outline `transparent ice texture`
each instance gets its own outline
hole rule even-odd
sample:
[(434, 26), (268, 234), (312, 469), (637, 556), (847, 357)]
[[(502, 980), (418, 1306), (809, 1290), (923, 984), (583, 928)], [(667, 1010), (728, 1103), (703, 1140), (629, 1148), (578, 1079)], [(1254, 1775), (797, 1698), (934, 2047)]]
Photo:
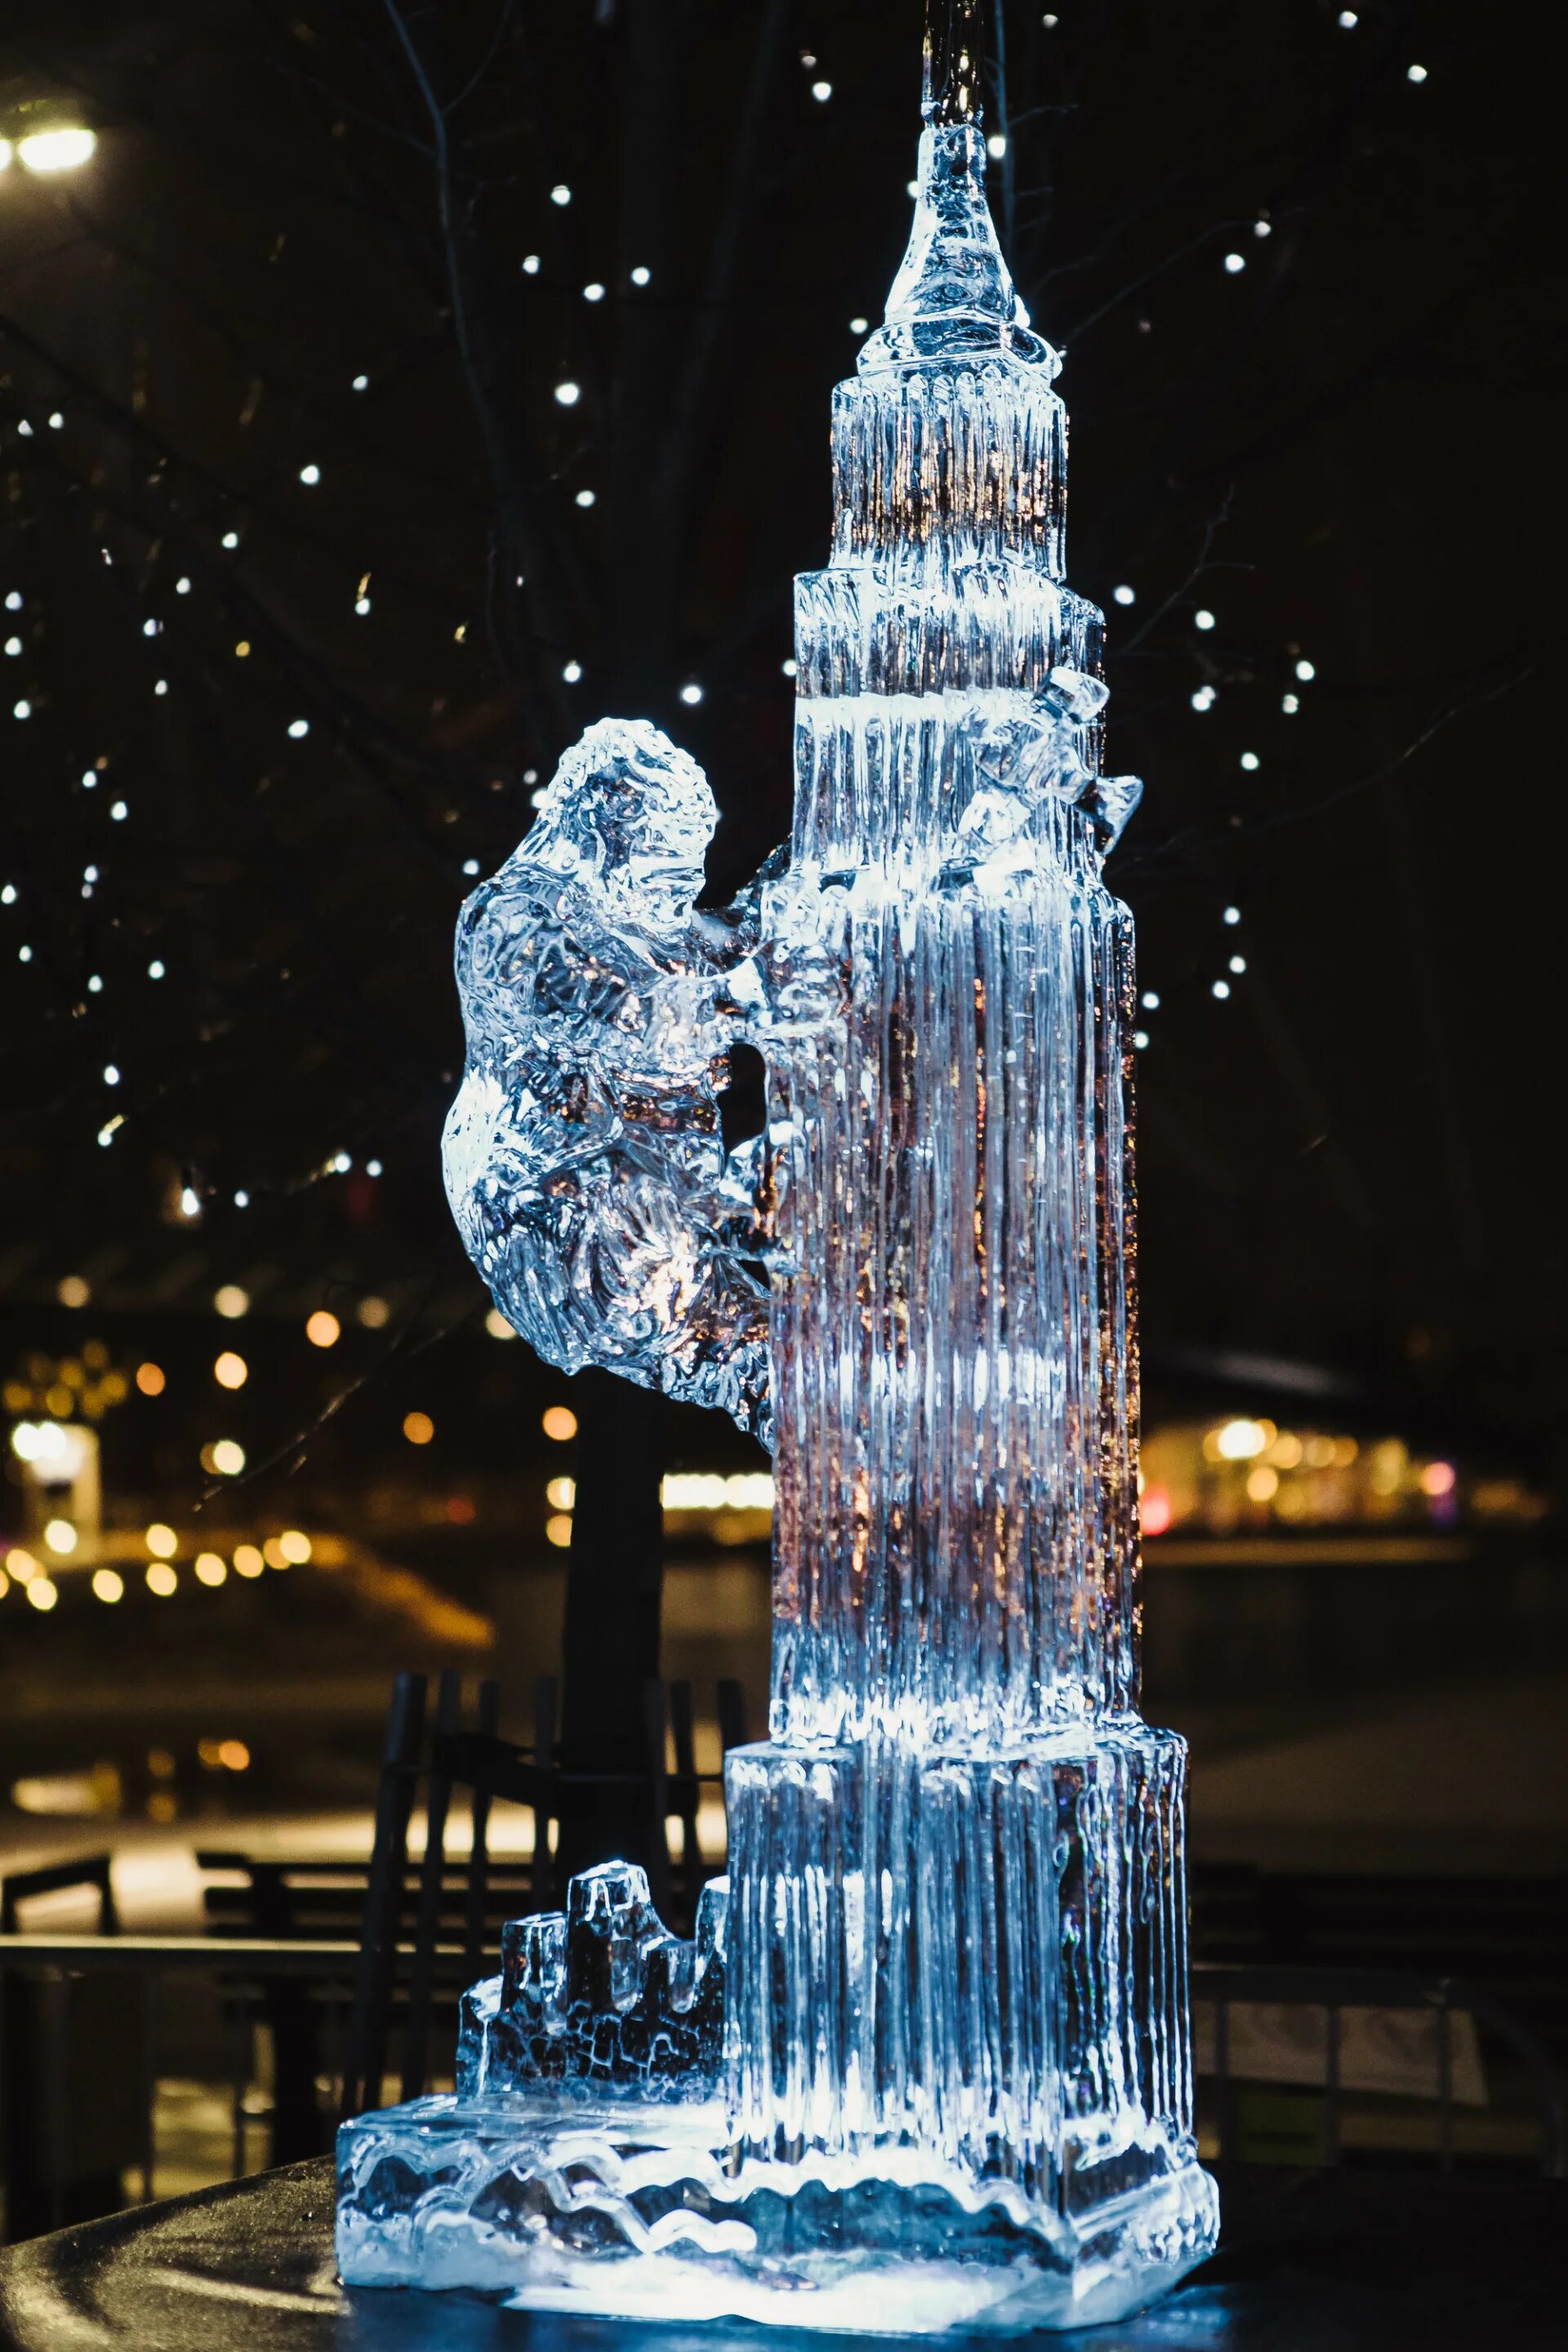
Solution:
[(560, 763), (533, 826), (507, 864), (469, 896), (458, 925), (456, 963), (468, 1040), (465, 1077), (447, 1119), (442, 1150), (448, 1197), (468, 1251), (505, 1316), (542, 1357), (571, 1372), (598, 1362), (667, 1393), (731, 1412), (743, 1425), (767, 1436), (766, 1281), (721, 1221), (725, 1163), (717, 1100), (735, 1026), (716, 1010), (718, 981), (748, 944), (744, 907), (728, 921), (695, 911), (717, 810), (702, 771), (648, 721), (605, 721), (590, 728)]
[[(700, 772), (651, 729), (598, 728), (566, 759), (534, 834), (466, 909), (459, 950), (471, 1057), (447, 1132), (447, 1180), (467, 1238), (506, 1312), (556, 1362), (598, 1360), (775, 1427), (774, 1645), (769, 1743), (729, 1755), (726, 1903), (678, 1959), (628, 1881), (568, 1898), (598, 1936), (574, 1977), (560, 1916), (510, 1930), (504, 1977), (469, 1997), (459, 2095), (345, 2126), (339, 2251), (346, 2278), (504, 2284), (531, 2305), (886, 2330), (1084, 2325), (1133, 2309), (1213, 2247), (1217, 2208), (1194, 2149), (1186, 1980), (1184, 1742), (1138, 1718), (1131, 926), (1101, 870), (1141, 788), (1101, 771), (1101, 614), (1064, 584), (1065, 425), (1052, 353), (1018, 303), (984, 203), (984, 150), (969, 86), (923, 132), (914, 232), (881, 328), (835, 398), (833, 560), (796, 583), (796, 796), (790, 856), (719, 929), (690, 912), (712, 811)], [(713, 1104), (735, 1038), (763, 1053), (770, 1087), (765, 1134), (725, 1163)], [(702, 1971), (683, 2031), (647, 2056)]]

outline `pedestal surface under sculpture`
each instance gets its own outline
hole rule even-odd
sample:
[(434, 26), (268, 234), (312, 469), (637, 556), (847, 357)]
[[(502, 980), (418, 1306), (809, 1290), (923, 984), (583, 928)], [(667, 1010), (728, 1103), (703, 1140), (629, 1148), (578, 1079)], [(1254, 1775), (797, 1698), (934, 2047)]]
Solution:
[[(728, 1758), (729, 1877), (709, 1887), (694, 1945), (664, 1935), (639, 1874), (618, 1864), (572, 1882), (567, 1912), (508, 1928), (502, 1976), (468, 1996), (458, 2092), (344, 2126), (338, 2249), (345, 2280), (496, 2288), (531, 2306), (904, 2332), (1089, 2324), (1142, 2304), (1213, 2247), (1215, 2191), (1195, 2161), (1186, 1993), (1183, 1742), (1137, 1717), (1131, 922), (1100, 875), (1140, 788), (1100, 774), (1101, 615), (1063, 583), (1065, 427), (1052, 351), (1028, 328), (991, 228), (970, 55), (956, 49), (930, 75), (914, 231), (881, 328), (834, 402), (834, 558), (796, 583), (796, 813), (790, 858), (723, 919), (692, 912), (714, 807), (700, 771), (647, 723), (602, 723), (567, 757), (522, 847), (466, 907), (458, 942), (470, 1057), (447, 1132), (447, 1181), (468, 1248), (517, 1328), (568, 1370), (592, 1360), (733, 1412), (775, 1447), (775, 1624), (770, 1742)], [(768, 1128), (726, 1160), (715, 1108), (730, 1045), (743, 1036), (768, 1064)]]

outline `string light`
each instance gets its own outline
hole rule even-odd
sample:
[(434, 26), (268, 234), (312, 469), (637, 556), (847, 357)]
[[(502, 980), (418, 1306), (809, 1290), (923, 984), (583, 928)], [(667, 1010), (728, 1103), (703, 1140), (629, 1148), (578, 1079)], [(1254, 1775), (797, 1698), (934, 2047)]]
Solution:
[(1232, 993), (1228, 982), (1222, 979), (1215, 981), (1212, 984), (1212, 994), (1217, 1000), (1227, 1000)]
[(522, 258), (521, 266), (522, 272), (531, 276), (539, 274), (541, 267), (540, 256), (531, 253)]
[(1211, 685), (1205, 685), (1194, 692), (1190, 698), (1192, 708), (1200, 713), (1206, 712), (1213, 708), (1217, 698), (1215, 689)]
[(585, 286), (583, 290), (584, 300), (595, 305), (604, 299), (606, 289), (603, 284), (597, 281), (594, 281)]
[(572, 190), (564, 184), (558, 184), (550, 190), (551, 201), (558, 206), (563, 207), (571, 204), (572, 198)]
[(1243, 770), (1249, 772), (1257, 771), (1260, 765), (1259, 758), (1256, 753), (1249, 751), (1240, 753), (1239, 764)]
[(833, 86), (827, 80), (817, 80), (811, 85), (811, 95), (818, 103), (826, 103), (831, 98)]
[(341, 1334), (341, 1326), (337, 1318), (328, 1310), (317, 1309), (308, 1318), (305, 1327), (306, 1337), (311, 1345), (324, 1349), (335, 1344)]
[(1413, 83), (1423, 83), (1427, 78), (1427, 70), (1423, 65), (1412, 64), (1407, 68), (1407, 79)]
[(582, 665), (574, 659), (567, 662), (563, 667), (562, 674), (563, 680), (571, 685), (580, 681), (583, 676)]
[(580, 387), (574, 380), (564, 380), (554, 386), (554, 398), (559, 404), (568, 407), (574, 406), (580, 399)]
[(1247, 971), (1246, 959), (1238, 954), (1230, 957), (1228, 961), (1228, 968), (1233, 974), (1239, 975)]
[(1234, 927), (1241, 922), (1241, 910), (1234, 905), (1228, 905), (1223, 909), (1222, 919), (1226, 925)]
[(1298, 679), (1303, 682), (1311, 682), (1316, 677), (1315, 667), (1310, 660), (1303, 658), (1297, 661), (1295, 667), (1295, 674)]
[(680, 700), (688, 706), (694, 706), (701, 702), (704, 691), (701, 686), (694, 682), (689, 682), (680, 688)]
[(309, 734), (309, 721), (301, 718), (297, 718), (289, 723), (287, 731), (290, 739), (300, 740)]
[(1136, 591), (1130, 585), (1123, 583), (1114, 587), (1112, 593), (1113, 600), (1119, 606), (1130, 606), (1136, 602)]
[(214, 1295), (213, 1304), (216, 1313), (225, 1319), (237, 1319), (245, 1316), (250, 1306), (249, 1294), (239, 1285), (231, 1283), (221, 1286)]
[(1212, 631), (1215, 625), (1215, 617), (1212, 611), (1201, 607), (1194, 614), (1194, 626), (1201, 631)]
[(646, 266), (637, 266), (630, 272), (630, 282), (637, 287), (646, 287), (650, 281), (651, 273)]
[(1247, 266), (1245, 257), (1238, 252), (1233, 251), (1226, 255), (1224, 260), (1224, 268), (1227, 274), (1237, 274), (1244, 270)]
[(369, 376), (362, 373), (353, 379), (352, 389), (356, 393), (363, 393), (369, 388)]

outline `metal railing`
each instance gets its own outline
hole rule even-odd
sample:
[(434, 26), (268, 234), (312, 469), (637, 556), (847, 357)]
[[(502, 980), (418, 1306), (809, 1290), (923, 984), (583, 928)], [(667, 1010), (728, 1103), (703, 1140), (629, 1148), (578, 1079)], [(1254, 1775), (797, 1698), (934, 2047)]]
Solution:
[(1339, 2164), (1343, 2153), (1344, 2087), (1342, 2078), (1342, 2020), (1346, 2009), (1408, 2010), (1433, 2017), (1436, 2041), (1433, 2099), (1436, 2109), (1436, 2157), (1441, 2170), (1452, 2171), (1456, 2156), (1453, 2019), (1466, 2012), (1521, 2063), (1533, 2096), (1539, 2127), (1539, 2167), (1545, 2178), (1568, 2179), (1568, 2097), (1562, 2077), (1538, 2039), (1521, 2020), (1483, 1989), (1457, 1977), (1431, 1977), (1384, 1969), (1266, 1966), (1196, 1966), (1191, 1971), (1192, 2002), (1213, 2002), (1216, 2012), (1213, 2079), (1216, 2089), (1218, 2154), (1223, 2161), (1234, 2154), (1237, 2128), (1232, 2086), (1240, 2078), (1231, 2064), (1231, 2011), (1247, 2005), (1321, 2010), (1325, 2017), (1321, 2161)]

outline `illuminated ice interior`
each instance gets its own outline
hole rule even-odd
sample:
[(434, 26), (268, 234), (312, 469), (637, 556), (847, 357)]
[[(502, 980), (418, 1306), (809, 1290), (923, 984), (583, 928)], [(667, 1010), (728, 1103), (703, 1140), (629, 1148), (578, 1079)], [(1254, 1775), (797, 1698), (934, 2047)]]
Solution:
[[(508, 1319), (555, 1364), (601, 1363), (671, 1394), (724, 1407), (773, 1446), (777, 1496), (771, 1739), (728, 1758), (729, 1874), (708, 1888), (692, 1944), (665, 1933), (638, 1870), (616, 1864), (573, 1881), (566, 1910), (508, 1928), (501, 1973), (465, 1997), (457, 2091), (356, 2119), (341, 2131), (338, 2262), (346, 2282), (489, 2290), (534, 2308), (907, 2333), (1083, 2326), (1135, 2309), (1211, 2251), (1218, 2227), (1214, 2185), (1195, 2161), (1186, 1981), (1183, 1741), (1137, 1717), (1131, 920), (1101, 877), (1140, 787), (1101, 773), (1101, 614), (1063, 583), (1064, 427), (1054, 352), (1028, 328), (988, 216), (964, 8), (936, 11), (912, 240), (879, 331), (833, 403), (833, 560), (796, 583), (796, 798), (792, 847), (724, 917), (693, 911), (715, 809), (701, 771), (647, 722), (601, 721), (564, 758), (522, 846), (464, 908), (457, 950), (469, 1058), (445, 1137), (447, 1189), (467, 1244)], [(726, 1157), (716, 1103), (737, 1040), (764, 1056), (770, 1090), (764, 1134)]]

